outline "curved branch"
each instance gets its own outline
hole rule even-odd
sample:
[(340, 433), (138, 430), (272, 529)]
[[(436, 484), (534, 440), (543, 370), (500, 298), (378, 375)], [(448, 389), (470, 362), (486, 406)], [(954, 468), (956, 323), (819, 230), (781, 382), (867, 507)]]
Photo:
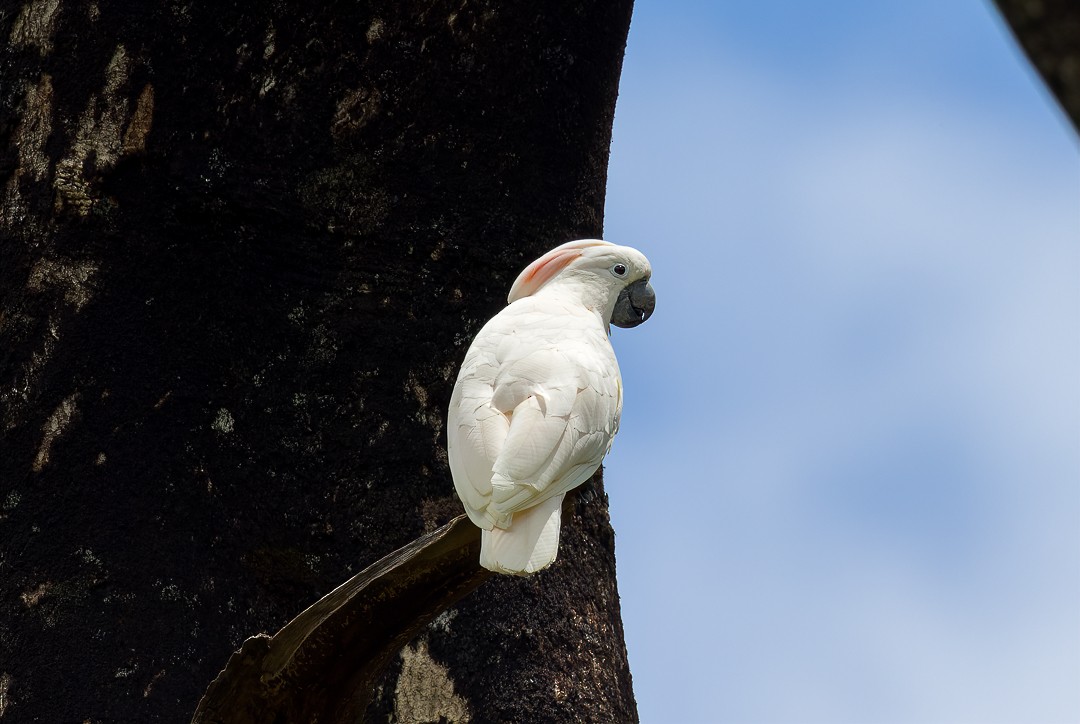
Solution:
[(475, 589), (492, 574), (479, 566), (480, 530), (463, 515), (382, 558), (316, 602), (271, 637), (264, 634), (248, 638), (206, 690), (192, 719), (193, 724), (243, 724), (272, 721), (361, 722), (374, 688), (392, 657), (438, 614)]

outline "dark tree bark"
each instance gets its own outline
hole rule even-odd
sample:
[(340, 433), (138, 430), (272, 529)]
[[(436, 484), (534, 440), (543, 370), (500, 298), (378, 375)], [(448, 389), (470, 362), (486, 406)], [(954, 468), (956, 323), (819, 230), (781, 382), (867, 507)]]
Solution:
[(208, 688), (197, 708), (192, 724), (261, 724), (265, 722), (341, 722), (347, 724), (361, 721), (386, 673), (389, 662), (435, 618), (494, 574), (477, 564), (481, 546), (481, 531), (463, 514), (447, 524), (390, 553), (336, 588), (271, 636), (263, 634), (247, 639)]
[[(608, 143), (631, 2), (575, 0), (510, 5), (489, 0), (292, 3), (83, 0), (25, 0), (0, 8), (0, 543), (0, 717), (5, 721), (185, 721), (232, 651), (255, 632), (273, 632), (353, 573), (460, 513), (445, 460), (444, 408), (466, 343), (503, 300), (521, 266), (557, 242), (601, 234)], [(615, 583), (613, 539), (603, 491), (566, 521), (560, 559), (553, 569), (527, 579), (495, 578), (439, 618), (397, 656), (367, 713), (371, 721), (635, 721)]]
[(1033, 65), (1071, 120), (1075, 129), (1080, 133), (1080, 4), (1073, 0), (995, 0), (997, 6)]

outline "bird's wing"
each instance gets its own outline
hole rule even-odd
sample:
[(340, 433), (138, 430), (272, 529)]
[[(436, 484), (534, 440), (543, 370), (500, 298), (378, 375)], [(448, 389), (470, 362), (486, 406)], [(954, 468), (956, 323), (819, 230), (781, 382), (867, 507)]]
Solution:
[(571, 489), (586, 481), (599, 465), (610, 444), (618, 419), (618, 368), (586, 345), (569, 345), (532, 351), (503, 368), (496, 380), (492, 404), (508, 418), (509, 426), (500, 451), (492, 466), (491, 497), (487, 512), (488, 518), (501, 527), (509, 524), (511, 515)]
[(510, 426), (508, 417), (491, 405), (492, 387), (499, 368), (492, 348), (475, 344), (466, 359), (454, 389), (449, 408), (447, 431), (448, 445), (448, 461), (457, 492), (471, 520), (480, 527), (490, 529), (492, 523), (485, 514), (491, 495), (492, 464), (501, 450)]

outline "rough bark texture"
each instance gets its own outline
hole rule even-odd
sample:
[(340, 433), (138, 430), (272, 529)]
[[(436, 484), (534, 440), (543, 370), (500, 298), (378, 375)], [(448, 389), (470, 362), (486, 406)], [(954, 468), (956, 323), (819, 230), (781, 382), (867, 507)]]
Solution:
[(1080, 133), (1080, 4), (1075, 0), (994, 0), (1030, 60), (1071, 120), (1076, 130)]
[[(444, 407), (467, 341), (503, 302), (516, 271), (543, 250), (571, 238), (600, 235), (609, 139), (631, 1), (564, 0), (510, 5), (489, 0), (294, 3), (84, 0), (28, 0), (0, 5), (0, 712), (3, 721), (184, 721), (232, 652), (251, 634), (276, 629), (358, 570), (460, 513), (445, 461)], [(374, 721), (628, 721), (636, 719), (615, 588), (613, 539), (603, 493), (568, 520), (557, 566), (528, 580), (497, 578), (447, 612), (401, 652), (367, 714)]]
[[(494, 574), (478, 566), (481, 532), (465, 515), (385, 556), (332, 591), (270, 637), (263, 634), (248, 639), (213, 682), (201, 700), (191, 724), (261, 724), (269, 721), (353, 724), (362, 720), (390, 661), (438, 615)], [(430, 691), (439, 699), (453, 696), (427, 677), (423, 693)], [(464, 719), (468, 713), (462, 708), (457, 712), (443, 711), (442, 718)]]

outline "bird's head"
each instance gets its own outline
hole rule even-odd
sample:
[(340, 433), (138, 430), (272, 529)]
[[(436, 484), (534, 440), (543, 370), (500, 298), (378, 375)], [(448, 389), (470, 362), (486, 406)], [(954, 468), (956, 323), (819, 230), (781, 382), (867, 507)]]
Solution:
[(544, 289), (555, 291), (568, 291), (578, 295), (583, 303), (600, 311), (604, 319), (617, 326), (625, 328), (635, 327), (650, 318), (655, 306), (655, 293), (650, 283), (651, 266), (647, 258), (635, 249), (600, 240), (588, 239), (568, 242), (557, 247), (530, 264), (515, 280), (508, 297), (510, 303), (522, 298), (534, 295)]

